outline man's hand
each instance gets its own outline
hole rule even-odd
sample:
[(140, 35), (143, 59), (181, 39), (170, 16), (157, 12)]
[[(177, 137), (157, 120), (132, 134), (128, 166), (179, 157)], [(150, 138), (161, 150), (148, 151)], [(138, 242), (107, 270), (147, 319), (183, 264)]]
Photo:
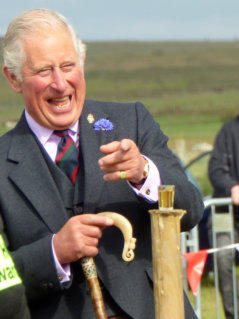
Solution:
[(59, 262), (62, 264), (69, 263), (77, 260), (82, 257), (87, 256), (92, 257), (98, 254), (98, 241), (102, 235), (102, 231), (105, 227), (113, 225), (113, 220), (105, 216), (99, 216), (96, 214), (83, 214), (85, 215), (75, 216), (69, 219), (67, 222), (53, 238), (53, 242), (54, 250)]
[(99, 160), (98, 163), (102, 171), (108, 173), (104, 175), (104, 180), (109, 181), (115, 181), (120, 180), (120, 172), (125, 171), (127, 180), (133, 183), (137, 183), (143, 179), (143, 174), (145, 161), (140, 152), (136, 144), (132, 140), (128, 139), (124, 139), (120, 141), (115, 141), (100, 147), (101, 152), (106, 155)]
[(239, 185), (236, 185), (232, 187), (231, 190), (231, 197), (233, 201), (234, 204), (238, 206), (239, 204)]

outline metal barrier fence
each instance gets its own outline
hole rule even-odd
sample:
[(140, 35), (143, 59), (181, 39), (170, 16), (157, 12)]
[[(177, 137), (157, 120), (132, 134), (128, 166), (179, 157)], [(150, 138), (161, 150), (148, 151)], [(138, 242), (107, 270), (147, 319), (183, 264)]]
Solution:
[[(217, 248), (217, 233), (230, 233), (231, 244), (235, 242), (234, 229), (233, 209), (232, 198), (211, 198), (204, 200), (204, 205), (205, 209), (209, 208), (211, 209), (212, 231), (212, 248)], [(199, 251), (199, 240), (198, 227), (194, 227), (190, 232), (184, 233), (181, 234), (181, 247), (182, 253), (189, 251)], [(216, 299), (217, 319), (220, 319), (220, 310), (219, 303), (220, 305), (219, 287), (218, 270), (217, 257), (217, 253), (213, 253), (213, 263)], [(233, 292), (234, 314), (234, 319), (238, 319), (237, 310), (237, 284), (235, 264), (235, 258), (233, 258), (232, 270), (233, 284)], [(203, 318), (202, 317), (201, 312), (201, 292), (200, 288), (194, 300), (194, 308), (197, 315), (199, 319)], [(216, 208), (223, 206), (229, 207), (225, 213), (217, 213)], [(231, 252), (234, 254), (234, 251)], [(184, 270), (184, 263), (183, 268)]]
[[(182, 232), (181, 235), (181, 253), (183, 254), (187, 252), (194, 252), (199, 250), (199, 240), (198, 227), (196, 226), (188, 232)], [(201, 319), (201, 289), (199, 285), (198, 293), (194, 298), (194, 308), (195, 312), (199, 319)], [(186, 259), (182, 258), (183, 278), (183, 283), (184, 289), (187, 293), (188, 290), (187, 275), (187, 264)]]
[[(205, 201), (204, 202), (205, 209), (211, 207), (212, 225), (212, 238), (213, 248), (217, 247), (217, 234), (222, 232), (226, 232), (230, 234), (231, 244), (235, 242), (234, 229), (233, 209), (232, 198), (213, 198)], [(221, 318), (220, 317), (220, 312), (219, 303), (220, 301), (219, 290), (218, 271), (217, 254), (214, 252), (213, 257), (214, 274), (215, 282), (216, 300), (217, 310), (217, 319)], [(233, 260), (232, 267), (233, 289), (233, 293), (234, 315), (234, 319), (238, 319), (237, 310), (237, 284), (235, 264), (235, 258)], [(217, 213), (215, 208), (221, 206), (227, 206), (228, 208), (227, 212), (223, 213)], [(232, 253), (235, 257), (235, 252), (233, 250)]]

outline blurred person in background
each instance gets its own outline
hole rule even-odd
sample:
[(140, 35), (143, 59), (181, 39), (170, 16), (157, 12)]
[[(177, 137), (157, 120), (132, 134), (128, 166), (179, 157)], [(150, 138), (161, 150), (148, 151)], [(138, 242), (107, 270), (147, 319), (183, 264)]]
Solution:
[[(233, 207), (234, 211), (234, 228), (235, 242), (239, 242), (239, 138), (239, 116), (226, 122), (219, 132), (215, 140), (214, 147), (209, 163), (209, 177), (214, 189), (213, 197), (231, 197), (234, 205)], [(219, 281), (219, 286), (223, 302), (226, 319), (234, 319), (233, 294), (232, 266), (234, 257), (231, 250), (226, 249), (217, 253)], [(219, 247), (231, 244), (231, 237), (229, 232), (221, 232), (217, 234), (217, 246)], [(239, 299), (239, 290), (237, 296)], [(239, 301), (238, 303), (238, 311), (239, 309)]]

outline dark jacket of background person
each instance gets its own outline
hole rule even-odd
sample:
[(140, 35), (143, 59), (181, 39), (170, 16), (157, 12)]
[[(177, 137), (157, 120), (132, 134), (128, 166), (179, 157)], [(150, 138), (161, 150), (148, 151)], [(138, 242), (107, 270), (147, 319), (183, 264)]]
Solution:
[[(26, 319), (30, 318), (30, 317), (26, 300), (25, 293), (25, 289), (23, 285), (24, 284), (19, 284), (0, 290), (0, 318), (3, 319)], [(4, 239), (3, 232), (3, 225), (1, 217), (0, 218), (0, 233), (3, 237)]]
[[(223, 126), (219, 132), (217, 136), (214, 144), (214, 148), (209, 162), (209, 176), (214, 189), (214, 197), (231, 197), (231, 188), (239, 183), (239, 116), (226, 122)], [(239, 207), (234, 205), (234, 216), (238, 223), (239, 219), (239, 215), (238, 217)]]
[[(71, 216), (89, 212), (94, 213), (105, 211), (112, 211), (123, 214), (132, 223), (134, 235), (137, 239), (135, 258), (131, 263), (125, 263), (121, 258), (123, 243), (122, 233), (113, 226), (105, 229), (99, 243), (99, 253), (95, 259), (101, 281), (117, 305), (132, 318), (137, 319), (154, 318), (154, 301), (152, 285), (152, 265), (150, 219), (148, 210), (157, 207), (159, 204), (150, 204), (135, 195), (125, 180), (114, 182), (104, 182), (103, 177), (104, 173), (99, 169), (98, 162), (102, 155), (99, 149), (100, 145), (127, 138), (136, 142), (142, 154), (149, 157), (158, 167), (163, 184), (175, 184), (175, 207), (188, 210), (182, 219), (182, 231), (188, 230), (198, 223), (203, 213), (201, 198), (197, 190), (188, 180), (180, 164), (167, 146), (167, 138), (161, 131), (159, 126), (141, 103), (129, 104), (112, 103), (86, 100), (80, 119), (80, 171), (75, 186), (74, 198), (67, 196), (67, 191), (73, 187), (60, 169), (53, 163), (40, 145), (27, 125), (24, 115), (14, 129), (0, 138), (0, 201), (10, 240), (10, 246), (24, 282), (33, 318), (55, 318), (59, 319), (78, 318), (94, 319), (94, 314), (89, 292), (81, 270), (80, 262), (72, 263), (72, 280), (67, 286), (61, 285), (57, 275), (53, 259), (51, 245), (52, 234), (57, 232)], [(102, 118), (108, 118), (114, 125), (112, 131), (96, 131), (86, 118), (92, 113), (96, 121)], [(185, 309), (187, 319), (196, 318), (186, 298)]]
[[(232, 197), (232, 188), (239, 183), (239, 116), (230, 120), (223, 125), (216, 138), (213, 152), (209, 164), (209, 176), (214, 188), (214, 197)], [(217, 261), (219, 281), (219, 287), (222, 299), (226, 319), (234, 319), (233, 285), (232, 269), (235, 257), (230, 250), (220, 250), (217, 255)], [(231, 236), (229, 232), (225, 231), (226, 232), (221, 231), (216, 234), (216, 246), (219, 247), (229, 245), (231, 244)], [(235, 242), (238, 242), (239, 234), (239, 229), (238, 224), (239, 218), (238, 214), (239, 210), (238, 206), (234, 205), (234, 217), (235, 221), (234, 226), (234, 234)], [(228, 212), (228, 207), (217, 207), (217, 212)], [(211, 222), (212, 224), (211, 218), (209, 218), (208, 227), (210, 235), (212, 229)], [(239, 305), (239, 290), (237, 293), (237, 305)]]

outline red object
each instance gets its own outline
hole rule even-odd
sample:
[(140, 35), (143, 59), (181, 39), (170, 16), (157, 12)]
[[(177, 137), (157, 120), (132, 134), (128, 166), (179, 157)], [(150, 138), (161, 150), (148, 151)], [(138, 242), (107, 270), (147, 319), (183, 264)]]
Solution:
[(203, 272), (208, 253), (207, 250), (199, 250), (201, 251), (194, 252), (190, 252), (183, 255), (184, 259), (185, 257), (187, 261), (187, 276), (189, 285), (194, 295), (196, 295), (197, 294), (200, 282)]

